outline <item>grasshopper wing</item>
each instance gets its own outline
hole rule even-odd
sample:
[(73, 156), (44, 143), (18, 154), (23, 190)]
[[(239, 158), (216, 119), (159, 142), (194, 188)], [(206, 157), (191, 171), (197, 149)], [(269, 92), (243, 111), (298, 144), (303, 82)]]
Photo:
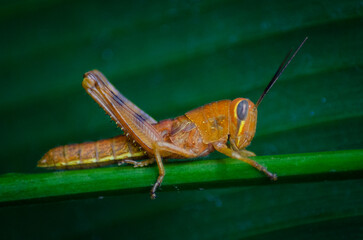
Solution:
[(84, 79), (82, 83), (87, 92), (111, 117), (117, 124), (121, 128), (131, 135), (133, 139), (139, 143), (144, 149), (150, 152), (153, 152), (153, 147), (154, 143), (162, 140), (160, 135), (152, 125), (153, 124), (158, 122), (140, 109), (120, 93), (106, 78), (102, 73), (97, 70), (93, 70), (84, 74)]

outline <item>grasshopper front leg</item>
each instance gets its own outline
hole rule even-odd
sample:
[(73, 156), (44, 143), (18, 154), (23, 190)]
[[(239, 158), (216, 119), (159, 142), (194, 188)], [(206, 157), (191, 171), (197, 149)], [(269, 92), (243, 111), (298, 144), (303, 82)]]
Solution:
[(218, 151), (228, 156), (229, 157), (240, 160), (248, 164), (267, 175), (271, 180), (276, 181), (277, 179), (277, 175), (272, 173), (267, 170), (267, 168), (261, 165), (255, 161), (246, 157), (246, 155), (249, 156), (254, 156), (254, 153), (246, 150), (243, 150), (240, 152), (235, 151), (229, 148), (226, 144), (221, 142), (216, 142), (218, 143), (213, 143), (214, 148)]
[(243, 149), (241, 150), (238, 151), (238, 152), (241, 156), (245, 157), (249, 157), (256, 156), (256, 154), (254, 152)]

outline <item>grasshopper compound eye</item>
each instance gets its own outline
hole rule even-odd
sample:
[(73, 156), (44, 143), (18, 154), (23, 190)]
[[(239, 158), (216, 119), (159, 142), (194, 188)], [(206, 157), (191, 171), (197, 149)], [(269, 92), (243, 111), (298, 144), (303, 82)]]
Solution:
[(247, 117), (249, 104), (248, 104), (247, 100), (242, 100), (238, 105), (236, 111), (238, 119), (241, 121), (245, 120)]

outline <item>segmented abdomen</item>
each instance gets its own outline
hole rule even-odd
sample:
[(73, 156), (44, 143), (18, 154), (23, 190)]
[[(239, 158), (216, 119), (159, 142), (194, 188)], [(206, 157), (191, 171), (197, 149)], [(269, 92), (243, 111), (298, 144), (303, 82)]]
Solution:
[(57, 169), (76, 169), (97, 167), (122, 162), (123, 159), (134, 159), (147, 157), (146, 152), (141, 148), (130, 140), (125, 136), (120, 135), (116, 137), (92, 142), (87, 142), (79, 144), (73, 144), (56, 147), (48, 151), (38, 163), (37, 167), (41, 167)]

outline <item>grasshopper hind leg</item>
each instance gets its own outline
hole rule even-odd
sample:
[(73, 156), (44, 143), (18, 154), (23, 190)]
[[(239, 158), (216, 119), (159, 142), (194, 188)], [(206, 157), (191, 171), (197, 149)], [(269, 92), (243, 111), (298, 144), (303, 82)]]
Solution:
[[(165, 170), (162, 161), (161, 157), (158, 151), (155, 154), (156, 160), (158, 167), (159, 171), (159, 175), (157, 179), (150, 192), (150, 195), (151, 199), (155, 199), (156, 197), (156, 193), (155, 193), (158, 187), (160, 187), (161, 184), (165, 175)], [(125, 163), (133, 165), (135, 168), (138, 167), (144, 167), (149, 165), (155, 162), (155, 158), (151, 158), (151, 159), (142, 160), (142, 161), (128, 160), (124, 160), (118, 164), (121, 165)]]
[(150, 192), (150, 195), (151, 199), (155, 199), (156, 197), (156, 191), (158, 187), (160, 187), (161, 184), (165, 175), (165, 170), (162, 161), (159, 151), (156, 151), (155, 156), (156, 157), (154, 158), (144, 160), (140, 161), (130, 160), (122, 160), (124, 161), (120, 162), (120, 165), (125, 163), (133, 165), (135, 168), (138, 167), (144, 167), (149, 165), (155, 162), (155, 158), (156, 158), (157, 166), (158, 164), (159, 174), (157, 180), (153, 186)]

